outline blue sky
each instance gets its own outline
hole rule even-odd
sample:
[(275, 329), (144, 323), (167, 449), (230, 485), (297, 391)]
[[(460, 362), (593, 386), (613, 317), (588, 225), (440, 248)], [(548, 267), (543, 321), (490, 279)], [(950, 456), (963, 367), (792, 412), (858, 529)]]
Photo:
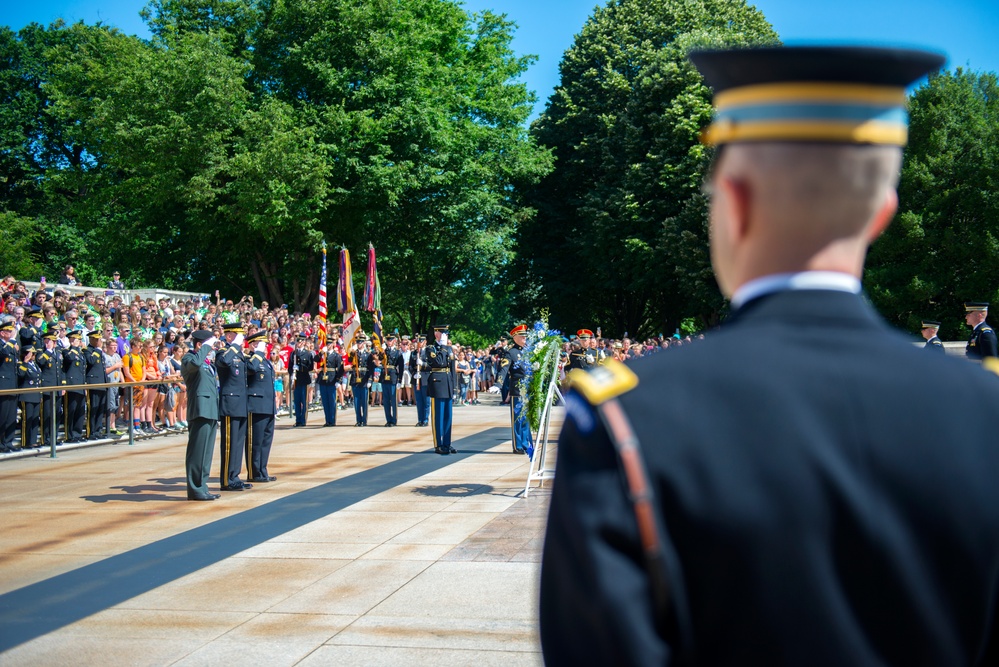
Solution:
[[(927, 47), (947, 53), (950, 67), (963, 66), (978, 71), (999, 71), (999, 0), (756, 0), (749, 0), (763, 12), (786, 44), (826, 41)], [(538, 60), (524, 78), (529, 87), (537, 92), (539, 99), (535, 114), (543, 110), (545, 101), (558, 81), (558, 62), (598, 2), (594, 0), (465, 0), (464, 5), (469, 11), (491, 10), (497, 13), (504, 13), (518, 25), (514, 47), (519, 54), (537, 54)], [(148, 35), (138, 13), (147, 0), (4, 0), (0, 12), (0, 24), (17, 29), (30, 22), (48, 23), (60, 17), (68, 21), (105, 22), (131, 34)]]

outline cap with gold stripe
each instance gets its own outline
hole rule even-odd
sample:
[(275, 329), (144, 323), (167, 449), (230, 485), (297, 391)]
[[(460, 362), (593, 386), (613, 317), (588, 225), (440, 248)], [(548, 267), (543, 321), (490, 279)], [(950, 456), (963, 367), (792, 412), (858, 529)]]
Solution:
[(586, 329), (581, 329), (577, 331), (577, 337), (584, 340), (593, 338), (593, 331)]
[(927, 320), (923, 320), (920, 327), (924, 329), (929, 328), (938, 328), (941, 326), (941, 322)]
[(527, 324), (518, 324), (509, 331), (509, 335), (511, 336), (526, 335), (528, 330)]
[(743, 142), (807, 142), (869, 144), (904, 146), (907, 142), (906, 87), (942, 66), (946, 60), (941, 54), (918, 50), (889, 48), (801, 46), (740, 49), (693, 52), (688, 56), (715, 92), (716, 118), (701, 136), (705, 143), (715, 145)]
[(989, 302), (965, 302), (964, 305), (966, 312), (987, 311), (989, 307)]

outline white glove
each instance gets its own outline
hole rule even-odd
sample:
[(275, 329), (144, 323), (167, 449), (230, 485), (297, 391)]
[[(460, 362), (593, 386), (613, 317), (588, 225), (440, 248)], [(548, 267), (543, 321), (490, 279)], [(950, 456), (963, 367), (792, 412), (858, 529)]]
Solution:
[(213, 336), (209, 339), (205, 341), (205, 342), (201, 344), (210, 347), (214, 347), (215, 345), (218, 341), (218, 339)]
[(233, 341), (233, 344), (237, 346), (242, 346), (243, 342), (244, 342), (244, 338), (243, 334), (239, 333), (235, 337)]
[(487, 391), (487, 393), (494, 394), (498, 394), (500, 393), (500, 389), (499, 387), (494, 385), (490, 387)]
[(255, 346), (255, 351), (264, 354), (266, 354), (266, 343), (262, 341)]

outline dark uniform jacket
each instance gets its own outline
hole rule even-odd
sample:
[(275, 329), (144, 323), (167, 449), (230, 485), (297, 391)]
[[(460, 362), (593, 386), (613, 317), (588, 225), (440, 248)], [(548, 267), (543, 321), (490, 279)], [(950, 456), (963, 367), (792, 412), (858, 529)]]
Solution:
[(995, 357), (999, 356), (999, 346), (995, 332), (985, 321), (976, 326), (968, 343), (966, 349), (966, 357), (973, 359), (982, 359), (986, 357)]
[(291, 369), (295, 385), (298, 386), (305, 386), (311, 384), (311, 376), (310, 374), (314, 367), (314, 353), (305, 349), (293, 351), (291, 357), (292, 369)]
[(234, 417), (246, 417), (248, 413), (247, 406), (247, 379), (245, 358), (239, 346), (231, 344), (216, 352), (215, 365), (218, 374), (220, 409), (219, 415)]
[(272, 364), (266, 357), (264, 353), (255, 351), (246, 362), (246, 375), (247, 409), (249, 413), (258, 414), (276, 414), (274, 379), (274, 369)]
[(37, 349), (41, 349), (43, 341), (41, 336), (41, 332), (36, 327), (29, 325), (25, 325), (19, 330), (18, 335), (21, 348), (34, 347)]
[(98, 347), (88, 346), (84, 352), (86, 366), (85, 377), (86, 384), (108, 383), (108, 380), (103, 351)]
[(432, 398), (448, 399), (453, 397), (456, 384), (456, 373), (455, 358), (452, 347), (448, 345), (442, 346), (435, 341), (428, 344), (425, 349), (425, 359), (428, 365), (428, 372), (424, 374), (423, 381), (427, 389), (427, 395)]
[(365, 385), (372, 380), (374, 374), (375, 364), (375, 360), (371, 352), (367, 351), (358, 353), (357, 351), (351, 354), (352, 373), (351, 380), (351, 384), (356, 385)]
[[(20, 389), (35, 389), (41, 386), (41, 374), (37, 365), (33, 362), (28, 362), (20, 361), (17, 366), (17, 374), (18, 382), (17, 387)], [(41, 403), (41, 393), (35, 392), (28, 392), (18, 395), (17, 400), (21, 402), (30, 403)]]
[(546, 664), (840, 666), (996, 664), (999, 582), (999, 446), (999, 379), (981, 368), (939, 355), (927, 355), (885, 324), (857, 294), (812, 290), (766, 295), (740, 308), (731, 324), (694, 346), (630, 363), (639, 385), (623, 393), (613, 367), (590, 376), (618, 398), (634, 429), (656, 494), (656, 512), (667, 543), (669, 610), (665, 621), (656, 623), (634, 515), (611, 443), (593, 408), (581, 393), (569, 392), (543, 556), (540, 619)]
[[(83, 349), (78, 347), (71, 347), (63, 351), (63, 367), (65, 382), (68, 385), (83, 385), (86, 381), (86, 361)], [(84, 389), (68, 390), (71, 393), (83, 393)]]
[(51, 350), (44, 349), (36, 356), (36, 361), (41, 373), (41, 386), (52, 387), (59, 386), (64, 384), (62, 373), (62, 351), (57, 345)]
[(0, 341), (0, 389), (13, 389), (17, 388), (17, 365), (19, 362), (17, 349), (12, 341)]
[(401, 378), (403, 371), (403, 359), (401, 351), (396, 348), (385, 348), (382, 360), (383, 361), (382, 376), (381, 382), (386, 383), (394, 384), (398, 383)]
[(526, 369), (523, 364), (527, 361), (522, 359), (523, 348), (515, 344), (507, 348), (504, 358), (501, 362), (501, 370), (497, 382), (501, 385), (509, 374), (509, 391), (511, 396), (517, 397), (521, 396), (520, 380), (526, 376)]
[[(317, 384), (324, 385), (334, 385), (342, 379), (344, 372), (344, 367), (342, 358), (340, 354), (334, 350), (326, 355), (324, 367), (317, 375)], [(322, 352), (317, 352), (317, 355), (322, 355)]]
[(187, 390), (187, 399), (188, 415), (190, 419), (199, 418), (213, 420), (219, 420), (219, 394), (214, 367), (207, 362), (209, 356), (213, 351), (210, 346), (202, 344), (196, 353), (190, 349), (181, 359), (181, 371)]
[(924, 349), (928, 349), (932, 351), (942, 352), (946, 352), (942, 342), (936, 335), (927, 340), (925, 346), (924, 344)]
[(586, 369), (587, 367), (586, 354), (587, 350), (581, 347), (573, 346), (569, 354), (568, 367), (570, 370), (575, 369)]

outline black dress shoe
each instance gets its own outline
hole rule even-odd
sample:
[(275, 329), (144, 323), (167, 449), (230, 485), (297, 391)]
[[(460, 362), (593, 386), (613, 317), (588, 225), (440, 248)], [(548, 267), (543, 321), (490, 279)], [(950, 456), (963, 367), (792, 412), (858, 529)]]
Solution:
[(243, 491), (245, 486), (241, 485), (237, 486), (221, 486), (220, 489), (222, 491)]
[(437, 454), (443, 455), (447, 455), (450, 453), (447, 448), (435, 447), (434, 450)]
[(269, 481), (269, 479), (262, 477), (253, 477), (249, 480), (254, 483), (265, 483)]
[(267, 479), (269, 481), (275, 481), (277, 480), (276, 476), (268, 476)]
[(458, 453), (456, 449), (452, 447), (449, 447), (449, 453), (452, 454), (456, 454)]

